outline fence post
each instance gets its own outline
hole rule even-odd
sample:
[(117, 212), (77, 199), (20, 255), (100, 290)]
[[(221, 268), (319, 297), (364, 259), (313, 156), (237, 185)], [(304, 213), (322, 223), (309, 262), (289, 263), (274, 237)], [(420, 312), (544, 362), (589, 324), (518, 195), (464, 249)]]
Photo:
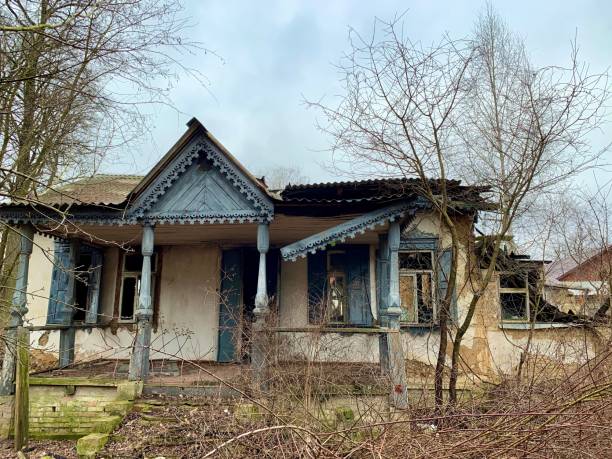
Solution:
[(29, 354), (30, 334), (29, 329), (20, 326), (17, 330), (17, 344), (16, 348), (17, 352), (16, 378), (15, 399), (14, 407), (15, 411), (14, 420), (14, 429), (15, 451), (20, 451), (23, 447), (27, 446), (28, 440), (29, 418)]

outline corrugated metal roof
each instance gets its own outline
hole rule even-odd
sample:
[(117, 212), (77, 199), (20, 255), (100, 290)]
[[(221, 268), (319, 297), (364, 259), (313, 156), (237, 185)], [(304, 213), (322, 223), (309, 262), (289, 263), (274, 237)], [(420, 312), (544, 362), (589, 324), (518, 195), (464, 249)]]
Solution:
[(76, 205), (118, 205), (124, 203), (127, 197), (131, 192), (141, 181), (143, 177), (138, 175), (126, 175), (98, 174), (93, 176), (53, 187), (53, 189), (49, 190), (38, 196), (38, 200), (46, 204), (55, 206)]
[[(314, 203), (331, 204), (360, 202), (365, 201), (386, 201), (423, 193), (418, 192), (422, 181), (416, 178), (398, 178), (385, 178), (351, 181), (330, 182), (309, 184), (289, 185), (279, 193), (283, 202), (301, 204)], [(489, 190), (485, 187), (462, 186), (460, 181), (447, 179), (446, 184), (449, 194), (453, 200), (476, 203), (486, 202), (480, 194)], [(427, 186), (435, 189), (439, 186), (439, 182), (432, 179)]]
[[(290, 185), (274, 194), (275, 199), (290, 204), (333, 204), (390, 201), (418, 193), (418, 179), (386, 178), (380, 179)], [(118, 206), (124, 204), (131, 193), (141, 187), (145, 177), (139, 175), (111, 174), (99, 174), (76, 181), (56, 186), (37, 197), (43, 203), (55, 206), (78, 205), (101, 205)], [(447, 185), (453, 199), (468, 202), (485, 202), (480, 195), (486, 188), (461, 186), (459, 181), (448, 180)]]

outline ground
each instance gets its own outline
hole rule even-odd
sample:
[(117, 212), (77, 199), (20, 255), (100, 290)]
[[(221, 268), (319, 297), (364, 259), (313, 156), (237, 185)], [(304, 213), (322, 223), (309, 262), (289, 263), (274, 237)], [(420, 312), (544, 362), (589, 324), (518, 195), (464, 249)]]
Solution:
[[(536, 359), (526, 361), (522, 377), (510, 376), (498, 384), (482, 387), (457, 405), (437, 411), (426, 396), (412, 401), (408, 410), (400, 412), (389, 410), (385, 394), (377, 395), (379, 389), (388, 387), (375, 367), (315, 365), (310, 366), (280, 365), (271, 373), (269, 391), (265, 394), (255, 392), (245, 384), (247, 368), (223, 366), (228, 376), (244, 394), (232, 400), (216, 397), (145, 395), (134, 404), (134, 410), (126, 416), (98, 457), (105, 458), (177, 458), (218, 457), (235, 459), (245, 457), (290, 458), (295, 457), (339, 458), (393, 457), (426, 458), (434, 456), (438, 459), (463, 457), (538, 458), (557, 457), (571, 459), (612, 457), (612, 349), (606, 351), (578, 368), (557, 367), (555, 373), (543, 373)], [(75, 441), (51, 442), (31, 441), (27, 454), (30, 459), (43, 457), (45, 453), (54, 457), (76, 458)], [(15, 457), (11, 442), (0, 443), (0, 457)], [(182, 371), (178, 377), (188, 376), (191, 371)]]

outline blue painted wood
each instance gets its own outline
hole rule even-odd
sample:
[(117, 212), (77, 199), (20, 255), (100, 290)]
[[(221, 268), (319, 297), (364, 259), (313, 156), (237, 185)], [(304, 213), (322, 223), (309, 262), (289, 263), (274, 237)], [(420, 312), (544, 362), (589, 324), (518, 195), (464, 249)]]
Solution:
[[(437, 287), (438, 301), (442, 301), (445, 297), (448, 287), (448, 282), (451, 270), (452, 262), (452, 249), (448, 248), (439, 253), (437, 261)], [(454, 289), (452, 295), (450, 308), (451, 316), (455, 322), (458, 318), (457, 316), (456, 293), (456, 289)]]
[[(272, 200), (258, 185), (250, 174), (246, 174), (242, 166), (213, 139), (204, 133), (194, 136), (182, 150), (176, 154), (144, 191), (138, 196), (128, 211), (128, 215), (135, 219), (146, 217), (147, 212), (167, 193), (171, 190), (176, 182), (181, 179), (187, 170), (194, 166), (204, 165), (204, 169), (211, 167), (222, 175), (226, 183), (230, 183), (255, 208), (247, 218), (258, 221), (271, 221), (273, 217), (274, 207)], [(201, 215), (196, 221), (217, 221), (218, 215)], [(177, 217), (176, 221), (191, 221), (190, 217), (182, 219)], [(240, 221), (244, 216), (238, 215), (233, 221)], [(195, 193), (190, 195), (189, 202), (199, 194)]]
[(240, 331), (239, 327), (242, 310), (242, 253), (240, 249), (223, 250), (222, 260), (221, 279), (221, 288), (219, 318), (218, 351), (217, 361), (221, 362), (230, 362), (238, 360), (238, 347)]
[(388, 237), (389, 253), (390, 251), (389, 262), (390, 267), (389, 272), (389, 303), (386, 311), (389, 322), (389, 326), (393, 328), (399, 328), (399, 320), (401, 315), (400, 300), (399, 267), (400, 226), (398, 222), (392, 222), (389, 226)]
[(166, 192), (153, 206), (147, 215), (168, 215), (189, 213), (237, 211), (245, 210), (256, 211), (255, 205), (246, 198), (244, 194), (231, 183), (227, 179), (220, 171), (204, 162), (194, 162), (172, 185)]
[(91, 247), (91, 260), (87, 302), (86, 323), (94, 324), (99, 322), (99, 308), (101, 287), (101, 281), (103, 261), (103, 251), (97, 248)]
[(370, 304), (369, 285), (369, 246), (354, 245), (356, 246), (347, 246), (345, 258), (345, 270), (347, 277), (347, 291), (348, 301), (349, 323), (353, 325), (364, 326), (371, 326), (373, 321)]
[(48, 307), (47, 320), (47, 324), (65, 324), (64, 308), (68, 299), (68, 289), (70, 284), (71, 269), (74, 269), (70, 265), (71, 261), (70, 254), (70, 241), (61, 240), (54, 243), (54, 261)]
[(379, 248), (377, 252), (377, 260), (376, 267), (377, 271), (376, 280), (378, 309), (381, 325), (386, 326), (385, 316), (388, 305), (389, 285), (389, 248), (386, 234), (379, 235)]
[(308, 256), (308, 313), (309, 323), (316, 324), (320, 324), (324, 318), (323, 316), (326, 287), (326, 252), (317, 252)]
[(413, 232), (407, 237), (402, 236), (402, 238), (400, 241), (400, 250), (429, 250), (436, 251), (438, 247), (439, 238), (434, 235), (427, 235), (424, 233), (417, 232)]
[(398, 218), (408, 214), (413, 215), (421, 204), (415, 201), (406, 201), (391, 205), (382, 209), (378, 209), (362, 215), (321, 232), (281, 248), (281, 253), (284, 260), (294, 260), (298, 257), (303, 257), (312, 252), (323, 249), (327, 246), (338, 242), (342, 242), (368, 230), (373, 230), (376, 226), (381, 225), (388, 221), (393, 221)]

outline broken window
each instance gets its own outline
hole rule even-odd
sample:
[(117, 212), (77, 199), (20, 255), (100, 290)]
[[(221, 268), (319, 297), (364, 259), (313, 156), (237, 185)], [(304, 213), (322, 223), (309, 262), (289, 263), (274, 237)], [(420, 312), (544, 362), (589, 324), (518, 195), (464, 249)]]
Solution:
[(430, 323), (434, 321), (435, 313), (434, 309), (433, 266), (433, 251), (402, 251), (399, 255), (400, 281), (400, 299), (402, 311), (401, 321), (405, 323)]
[(346, 275), (344, 271), (344, 265), (345, 251), (328, 251), (327, 256), (328, 289), (327, 302), (327, 318), (328, 322), (344, 323), (346, 320), (347, 299), (346, 282)]
[(501, 309), (502, 320), (528, 320), (529, 316), (529, 295), (527, 274), (520, 272), (516, 273), (503, 272), (499, 274), (499, 289)]
[(73, 321), (77, 322), (81, 322), (85, 321), (86, 315), (89, 286), (91, 282), (91, 271), (92, 257), (90, 253), (80, 253), (79, 255), (75, 272), (75, 304), (73, 316)]
[[(103, 250), (84, 244), (77, 244), (77, 253), (74, 259), (71, 258), (71, 242), (63, 240), (55, 242), (53, 269), (50, 289), (47, 319), (47, 324), (61, 324), (68, 325), (75, 322), (84, 323), (97, 323), (99, 319), (98, 309), (99, 303), (101, 275), (103, 260)], [(74, 278), (74, 283), (69, 282)], [(75, 289), (70, 291), (71, 286)]]
[(370, 302), (369, 259), (369, 247), (365, 245), (346, 245), (323, 252), (317, 252), (308, 256), (308, 315), (310, 323), (319, 324), (362, 326), (371, 326), (373, 320)]
[[(143, 257), (139, 252), (124, 254), (123, 261), (119, 318), (122, 321), (134, 321), (134, 313), (138, 306), (141, 281), (141, 277)], [(157, 266), (157, 257), (155, 253), (151, 256), (151, 301), (153, 301), (153, 295), (155, 290), (155, 286)]]

